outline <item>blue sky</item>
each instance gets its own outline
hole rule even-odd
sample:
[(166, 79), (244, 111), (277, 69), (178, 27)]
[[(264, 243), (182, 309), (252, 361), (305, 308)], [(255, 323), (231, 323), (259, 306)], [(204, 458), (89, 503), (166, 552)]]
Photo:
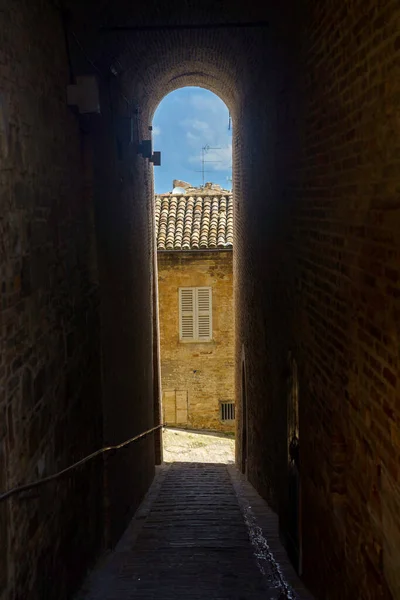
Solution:
[(213, 93), (198, 87), (186, 87), (171, 93), (163, 99), (156, 111), (153, 121), (153, 149), (161, 152), (161, 166), (154, 167), (155, 187), (156, 194), (172, 191), (172, 179), (180, 179), (197, 186), (202, 184), (201, 163), (202, 147), (207, 146), (221, 148), (218, 150), (208, 150), (205, 154), (205, 160), (219, 162), (210, 162), (205, 164), (205, 182), (210, 181), (219, 184), (226, 189), (231, 189), (231, 182), (226, 179), (232, 175), (232, 129), (228, 130), (229, 118), (229, 113), (225, 104)]

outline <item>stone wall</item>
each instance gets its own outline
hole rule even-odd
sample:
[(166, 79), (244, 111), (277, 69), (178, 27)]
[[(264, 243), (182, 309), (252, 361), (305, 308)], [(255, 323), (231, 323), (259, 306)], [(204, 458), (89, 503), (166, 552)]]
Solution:
[[(226, 431), (234, 431), (236, 424), (220, 420), (220, 401), (234, 401), (234, 326), (232, 260), (232, 251), (158, 252), (158, 271), (161, 359), (164, 421), (173, 422), (173, 412), (182, 405), (182, 418), (178, 416), (174, 424), (199, 429)], [(211, 342), (203, 343), (182, 343), (179, 339), (179, 287), (212, 287), (212, 304), (213, 338)], [(185, 423), (184, 406), (187, 405), (187, 422)]]
[[(0, 491), (55, 473), (102, 445), (98, 281), (95, 251), (90, 144), (80, 130), (78, 120), (66, 105), (66, 86), (69, 81), (68, 65), (60, 15), (51, 5), (16, 0), (1, 9), (0, 90), (0, 280), (1, 290), (0, 323)], [(64, 599), (69, 596), (100, 546), (102, 535), (102, 463), (99, 459), (66, 479), (0, 504), (0, 599)]]

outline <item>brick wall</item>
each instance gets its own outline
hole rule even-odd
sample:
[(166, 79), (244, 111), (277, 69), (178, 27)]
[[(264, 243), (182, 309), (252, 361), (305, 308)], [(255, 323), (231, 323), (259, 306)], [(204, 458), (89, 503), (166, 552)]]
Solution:
[[(299, 373), (301, 468), (303, 489), (304, 575), (318, 596), (333, 598), (388, 598), (396, 569), (392, 553), (398, 530), (395, 518), (398, 453), (398, 365), (397, 294), (398, 232), (396, 211), (398, 138), (397, 130), (398, 96), (398, 8), (394, 0), (359, 2), (286, 2), (243, 9), (242, 3), (171, 2), (163, 6), (150, 2), (134, 15), (123, 1), (114, 7), (115, 23), (156, 23), (191, 22), (268, 19), (268, 29), (162, 32), (141, 34), (118, 47), (124, 92), (140, 106), (139, 130), (144, 137), (157, 104), (166, 93), (182, 85), (202, 85), (219, 94), (229, 107), (233, 117), (235, 215), (236, 391), (240, 401), (243, 358), (245, 364), (248, 406), (248, 476), (280, 515), (282, 533), (287, 526), (287, 443), (288, 351), (293, 351)], [(145, 165), (143, 182), (151, 182), (151, 171)], [(243, 418), (238, 405), (238, 430)], [(100, 43), (93, 53), (101, 56)], [(238, 435), (237, 453), (242, 454)]]
[[(279, 513), (283, 533), (287, 525), (287, 354), (292, 350), (299, 369), (301, 469), (303, 493), (304, 576), (318, 597), (387, 599), (398, 596), (397, 572), (399, 446), (398, 263), (398, 109), (399, 8), (396, 0), (341, 2), (266, 3), (260, 8), (241, 3), (149, 2), (132, 12), (131, 3), (119, 2), (83, 12), (90, 3), (76, 3), (76, 17), (86, 32), (85, 49), (106, 73), (117, 56), (121, 75), (117, 83), (139, 109), (135, 125), (141, 137), (147, 136), (154, 109), (165, 94), (183, 85), (202, 85), (219, 94), (233, 115), (235, 215), (236, 391), (240, 400), (243, 358), (245, 365), (248, 407), (248, 476)], [(66, 61), (61, 28), (50, 7), (45, 17), (21, 0), (2, 13), (4, 38), (1, 77), (11, 105), (10, 120), (2, 120), (2, 212), (9, 214), (4, 231), (3, 346), (0, 374), (7, 392), (1, 396), (1, 410), (9, 413), (0, 423), (0, 466), (6, 464), (7, 486), (34, 476), (42, 468), (37, 443), (61, 464), (92, 447), (99, 437), (93, 422), (96, 377), (85, 361), (96, 363), (98, 326), (80, 315), (96, 315), (94, 295), (88, 288), (90, 223), (77, 199), (81, 197), (79, 136), (76, 121), (65, 107)], [(99, 242), (99, 272), (103, 291), (104, 403), (106, 440), (118, 440), (153, 423), (152, 310), (152, 174), (150, 166), (132, 150), (131, 165), (115, 171), (113, 121), (109, 122), (92, 146), (100, 151), (94, 176)], [(28, 597), (37, 572), (54, 574), (80, 541), (66, 532), (95, 531), (75, 509), (75, 483), (60, 492), (60, 512), (39, 531), (38, 499), (10, 505), (8, 590), (17, 587), (16, 597)], [(110, 466), (109, 493), (114, 509), (114, 538), (151, 479), (153, 455), (151, 439)], [(133, 37), (97, 35), (98, 26), (107, 23), (170, 23), (269, 19), (268, 29), (138, 33)], [(42, 221), (52, 224), (46, 253), (33, 250), (41, 234)], [(54, 597), (63, 598), (65, 571), (60, 570)], [(38, 397), (37, 410), (16, 398), (30, 398), (32, 388)], [(5, 584), (4, 552), (0, 552), (0, 586)], [(114, 100), (115, 114), (134, 114)], [(23, 557), (42, 553), (44, 558), (28, 565)], [(63, 440), (81, 441), (75, 453)], [(54, 532), (64, 532), (54, 552)], [(84, 485), (91, 486), (95, 479), (85, 476)], [(79, 423), (87, 435), (76, 435)], [(28, 361), (31, 373), (21, 375)], [(19, 444), (32, 446), (20, 453)], [(83, 497), (93, 498), (93, 487)]]
[[(146, 77), (137, 68), (129, 81), (145, 108), (161, 97), (179, 83), (204, 85), (226, 99), (234, 117), (234, 177), (236, 232), (235, 275), (237, 400), (241, 399), (242, 359), (245, 363), (248, 406), (248, 476), (279, 513), (283, 536), (288, 524), (287, 438), (288, 352), (293, 352), (299, 371), (301, 470), (302, 476), (304, 577), (319, 597), (387, 597), (395, 594), (396, 564), (393, 551), (399, 531), (396, 522), (398, 444), (397, 435), (397, 273), (398, 253), (396, 208), (398, 138), (396, 134), (398, 47), (396, 29), (399, 9), (389, 0), (378, 6), (374, 3), (287, 3), (265, 13), (270, 23), (268, 32), (218, 34), (218, 42), (211, 32), (174, 34), (173, 49), (168, 34), (154, 40), (158, 59), (146, 53)], [(184, 48), (196, 53), (198, 73), (193, 76)], [(229, 63), (233, 43), (237, 65)], [(232, 72), (235, 83), (235, 97), (230, 96)], [(214, 52), (220, 56), (220, 70), (216, 65)], [(237, 447), (238, 459), (241, 453), (239, 434)], [(209, 51), (207, 59), (201, 54), (204, 47)], [(238, 431), (243, 419), (239, 408)], [(344, 573), (339, 583), (336, 572)]]
[[(2, 13), (1, 96), (1, 282), (2, 288), (0, 374), (2, 393), (0, 397), (0, 490), (54, 473), (107, 443), (118, 443), (154, 425), (152, 339), (152, 228), (145, 181), (135, 153), (124, 144), (122, 157), (117, 151), (117, 138), (126, 122), (126, 103), (106, 78), (99, 78), (103, 116), (80, 117), (66, 105), (66, 86), (71, 80), (60, 13), (51, 3), (36, 6), (21, 0), (8, 5)], [(109, 459), (104, 480), (102, 459), (54, 485), (45, 488), (32, 498), (15, 499), (0, 507), (0, 533), (2, 541), (0, 553), (0, 598), (69, 598), (100, 549), (102, 541), (115, 543), (147, 489), (154, 472), (154, 440), (152, 435)], [(71, 65), (74, 75), (91, 72), (85, 57), (76, 47), (71, 48)], [(133, 190), (133, 179), (139, 186)]]
[[(128, 135), (123, 134), (131, 109), (121, 95), (116, 85), (100, 79), (102, 98), (102, 116), (90, 116), (85, 119), (93, 137), (94, 157), (96, 223), (101, 302), (103, 374), (103, 421), (104, 443), (117, 444), (153, 427), (155, 423), (154, 413), (153, 330), (153, 235), (151, 207), (147, 200), (151, 185), (146, 189), (141, 160), (135, 151), (136, 143), (130, 144)], [(154, 475), (155, 455), (155, 439), (150, 436), (129, 446), (107, 460), (106, 487), (107, 522), (106, 540), (112, 544), (116, 543), (146, 491)]]
[[(78, 3), (68, 22), (70, 52), (74, 75), (93, 73), (93, 63), (100, 90), (101, 115), (86, 115), (79, 118), (92, 141), (93, 157), (95, 219), (99, 273), (103, 382), (101, 403), (103, 410), (103, 439), (106, 444), (119, 443), (159, 423), (159, 398), (157, 374), (157, 352), (152, 353), (155, 324), (152, 302), (156, 292), (154, 281), (155, 264), (152, 205), (147, 198), (154, 197), (152, 181), (143, 170), (144, 160), (137, 154), (138, 132), (137, 116), (132, 131), (130, 119), (134, 114), (136, 105), (130, 94), (122, 94), (120, 82), (99, 59), (92, 43), (98, 33), (89, 30), (92, 25), (96, 28), (101, 11), (97, 4), (95, 11), (89, 13), (90, 26), (86, 27), (85, 18), (79, 11), (88, 9), (89, 2)], [(154, 475), (155, 449), (160, 460), (160, 434), (150, 436), (135, 443), (107, 459), (105, 473), (105, 540), (107, 544), (115, 544), (147, 490)], [(117, 53), (110, 38), (100, 42), (100, 54), (104, 56)]]
[[(301, 401), (301, 425), (305, 528), (304, 551), (306, 576), (318, 595), (329, 598), (358, 597), (368, 599), (398, 597), (400, 593), (400, 561), (398, 552), (400, 535), (400, 484), (399, 297), (400, 223), (399, 219), (400, 151), (399, 140), (400, 82), (399, 4), (387, 0), (383, 2), (309, 3), (308, 19), (303, 40), (305, 68), (301, 90), (304, 114), (302, 149), (293, 191), (296, 199), (292, 249), (295, 259), (296, 291), (296, 319), (293, 329), (302, 370)], [(343, 590), (337, 588), (337, 572), (343, 575)]]
[[(0, 29), (2, 41), (0, 53), (1, 155), (0, 166), (0, 283), (1, 287), (0, 328), (0, 491), (53, 473), (101, 446), (101, 424), (99, 351), (98, 282), (94, 249), (93, 210), (89, 142), (80, 132), (78, 121), (66, 106), (66, 85), (69, 79), (64, 39), (59, 15), (54, 7), (16, 0), (2, 8)], [(97, 461), (74, 475), (33, 493), (2, 503), (0, 507), (0, 598), (63, 599), (70, 594), (101, 542), (101, 462)]]
[[(177, 425), (187, 425), (196, 429), (205, 429), (227, 431), (234, 431), (234, 424), (220, 422), (220, 401), (234, 401), (234, 330), (232, 261), (232, 251), (205, 252), (158, 252), (158, 259), (161, 367), (164, 415), (169, 416), (174, 407), (176, 391), (187, 392), (187, 423), (176, 421)], [(183, 343), (179, 341), (179, 287), (203, 287), (212, 287), (212, 341), (205, 343)]]
[[(245, 360), (249, 419), (249, 478), (279, 513), (283, 537), (288, 524), (287, 440), (288, 352), (292, 350), (299, 368), (300, 428), (300, 467), (302, 484), (304, 578), (318, 598), (389, 598), (398, 596), (399, 483), (398, 398), (398, 280), (399, 243), (397, 211), (398, 171), (398, 138), (395, 122), (398, 111), (398, 7), (388, 1), (378, 8), (375, 3), (308, 4), (308, 10), (296, 19), (297, 31), (288, 31), (278, 52), (272, 40), (270, 59), (280, 70), (265, 77), (266, 87), (254, 91), (241, 121), (241, 147), (247, 159), (238, 166), (241, 177), (235, 188), (236, 245), (235, 268), (237, 319), (237, 393), (240, 398), (242, 356)], [(245, 178), (249, 161), (266, 179)], [(276, 121), (254, 123), (254, 115), (276, 115)], [(252, 146), (245, 143), (249, 132)], [(258, 94), (263, 94), (263, 109)], [(237, 447), (240, 458), (240, 434)]]

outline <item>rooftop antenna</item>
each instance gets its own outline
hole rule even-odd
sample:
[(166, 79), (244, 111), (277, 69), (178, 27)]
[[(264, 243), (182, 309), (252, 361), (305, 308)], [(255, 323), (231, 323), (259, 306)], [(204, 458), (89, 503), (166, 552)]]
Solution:
[(218, 147), (210, 147), (209, 145), (205, 145), (202, 149), (202, 170), (201, 168), (202, 176), (202, 184), (204, 188), (205, 182), (205, 176), (204, 178), (205, 170), (205, 163), (210, 163), (223, 162), (221, 161), (209, 161), (205, 160), (205, 156), (208, 151), (211, 150), (218, 150), (222, 148)]

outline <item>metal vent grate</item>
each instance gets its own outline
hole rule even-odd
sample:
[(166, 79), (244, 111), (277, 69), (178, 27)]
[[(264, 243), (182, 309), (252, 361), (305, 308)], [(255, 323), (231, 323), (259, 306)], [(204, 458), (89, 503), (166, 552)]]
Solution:
[(220, 406), (221, 416), (221, 420), (224, 421), (234, 421), (235, 419), (235, 404), (232, 402), (221, 402)]

